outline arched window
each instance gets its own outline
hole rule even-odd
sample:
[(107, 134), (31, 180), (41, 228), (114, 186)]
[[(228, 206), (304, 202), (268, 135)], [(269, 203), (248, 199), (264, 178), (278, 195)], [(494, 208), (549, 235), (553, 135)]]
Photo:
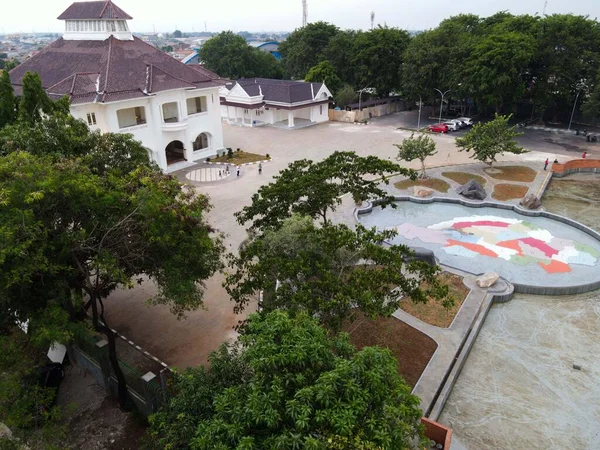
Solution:
[(208, 133), (202, 133), (197, 136), (197, 137), (193, 143), (193, 149), (194, 151), (198, 150), (207, 149), (209, 146), (209, 137)]

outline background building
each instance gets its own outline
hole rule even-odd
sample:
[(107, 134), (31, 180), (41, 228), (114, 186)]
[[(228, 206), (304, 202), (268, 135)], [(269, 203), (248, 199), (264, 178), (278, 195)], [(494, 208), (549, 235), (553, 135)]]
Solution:
[(93, 131), (130, 133), (147, 148), (152, 159), (164, 170), (174, 170), (215, 153), (223, 147), (222, 127), (220, 118), (219, 89), (224, 83), (217, 75), (199, 66), (187, 66), (132, 35), (127, 24), (130, 16), (110, 1), (76, 2), (58, 17), (65, 22), (65, 32), (63, 36), (11, 71), (10, 76), (17, 95), (21, 93), (22, 79), (27, 71), (37, 72), (47, 93), (54, 99), (67, 95), (71, 100), (71, 112), (73, 116), (84, 120)]

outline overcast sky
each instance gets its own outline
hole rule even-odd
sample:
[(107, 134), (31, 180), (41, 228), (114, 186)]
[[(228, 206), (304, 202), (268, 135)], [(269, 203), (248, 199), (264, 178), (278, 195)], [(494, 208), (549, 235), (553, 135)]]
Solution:
[[(116, 4), (132, 16), (131, 30), (139, 32), (156, 30), (161, 32), (172, 31), (177, 28), (183, 31), (203, 31), (206, 24), (209, 31), (220, 31), (230, 29), (237, 31), (291, 31), (301, 25), (302, 11), (302, 0), (169, 0), (165, 1), (149, 0), (115, 0)], [(486, 16), (502, 10), (507, 10), (515, 14), (542, 14), (545, 0), (328, 0), (308, 0), (309, 22), (321, 20), (331, 22), (342, 28), (368, 29), (370, 25), (370, 12), (375, 11), (375, 23), (415, 30), (434, 28), (443, 18), (465, 12)], [(63, 31), (63, 24), (55, 18), (71, 4), (72, 0), (8, 0), (2, 2), (0, 21), (0, 32), (30, 32)], [(572, 13), (600, 18), (600, 0), (547, 0), (546, 14), (561, 13)]]

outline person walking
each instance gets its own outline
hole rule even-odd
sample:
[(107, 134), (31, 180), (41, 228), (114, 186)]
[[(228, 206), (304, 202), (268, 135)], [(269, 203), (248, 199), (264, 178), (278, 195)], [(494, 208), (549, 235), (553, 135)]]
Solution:
[(582, 159), (585, 159), (587, 155), (587, 153), (585, 150), (582, 155)]
[(237, 166), (236, 174), (238, 178), (240, 175), (240, 168), (241, 167)]
[(547, 169), (547, 167), (549, 163), (549, 159), (548, 158), (545, 160), (544, 167), (544, 171), (548, 170)]
[(258, 171), (259, 175), (262, 174), (262, 163), (259, 163), (258, 167)]

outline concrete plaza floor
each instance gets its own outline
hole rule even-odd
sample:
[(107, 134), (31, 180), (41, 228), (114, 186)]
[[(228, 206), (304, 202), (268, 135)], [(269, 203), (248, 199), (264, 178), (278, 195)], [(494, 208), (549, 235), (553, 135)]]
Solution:
[[(210, 197), (213, 207), (208, 215), (209, 223), (227, 235), (226, 244), (228, 251), (235, 252), (246, 236), (246, 228), (237, 224), (233, 214), (249, 203), (254, 193), (291, 162), (303, 158), (320, 160), (339, 150), (355, 151), (359, 156), (376, 155), (383, 158), (395, 159), (397, 152), (395, 144), (410, 136), (411, 132), (397, 129), (400, 115), (392, 115), (373, 120), (369, 125), (360, 125), (332, 122), (297, 130), (284, 130), (268, 127), (249, 128), (223, 125), (225, 146), (271, 156), (273, 160), (263, 165), (263, 173), (259, 175), (257, 165), (243, 166), (239, 177), (234, 175), (213, 181), (206, 181), (206, 177), (198, 182), (185, 178), (187, 173), (198, 168), (193, 166), (175, 174), (184, 182), (192, 185)], [(132, 289), (116, 292), (106, 301), (107, 317), (110, 325), (166, 363), (180, 368), (206, 363), (208, 355), (224, 341), (237, 337), (233, 328), (255, 307), (250, 306), (243, 315), (234, 315), (233, 304), (222, 287), (223, 275), (218, 274), (206, 282), (205, 309), (188, 313), (186, 319), (178, 320), (165, 306), (148, 306), (147, 302), (155, 292), (155, 288), (150, 281)], [(428, 167), (436, 167), (473, 162), (466, 153), (456, 151), (453, 135), (434, 135), (438, 153), (427, 160)], [(521, 156), (509, 155), (500, 159), (505, 161), (526, 159), (541, 164), (550, 154), (536, 152)], [(340, 207), (340, 214), (352, 220), (352, 201)], [(420, 167), (417, 160), (404, 166), (415, 168)]]
[[(493, 305), (438, 421), (454, 429), (452, 449), (495, 449), (565, 449), (580, 450), (600, 448), (600, 312), (600, 291), (576, 296), (552, 297), (517, 295), (507, 303)], [(581, 370), (573, 370), (573, 364), (581, 365)]]
[[(411, 131), (399, 130), (404, 113), (400, 113), (372, 120), (369, 126), (332, 122), (297, 130), (284, 130), (268, 127), (249, 128), (223, 125), (225, 147), (239, 148), (251, 152), (270, 155), (273, 160), (263, 165), (263, 173), (259, 175), (257, 166), (243, 166), (239, 177), (233, 175), (221, 180), (196, 182), (185, 178), (185, 174), (195, 167), (185, 169), (177, 174), (183, 182), (190, 184), (209, 196), (214, 207), (207, 216), (211, 224), (227, 235), (226, 244), (229, 251), (235, 251), (246, 236), (246, 229), (235, 221), (233, 214), (249, 203), (254, 193), (291, 162), (303, 158), (320, 160), (338, 150), (350, 150), (362, 155), (376, 155), (384, 158), (395, 159), (397, 152), (395, 145), (411, 135)], [(205, 309), (189, 313), (186, 319), (178, 320), (165, 306), (148, 306), (147, 301), (156, 290), (149, 281), (131, 290), (117, 292), (106, 301), (107, 319), (112, 326), (168, 364), (181, 368), (204, 363), (209, 353), (217, 348), (224, 340), (236, 338), (233, 327), (247, 316), (232, 314), (233, 305), (222, 286), (223, 275), (219, 274), (206, 282)], [(466, 153), (457, 151), (452, 135), (434, 135), (438, 153), (427, 160), (428, 168), (469, 163), (473, 161)], [(546, 158), (562, 157), (553, 153), (533, 152), (521, 156), (511, 155), (500, 158), (501, 161), (528, 161), (541, 166)], [(352, 218), (351, 202), (340, 213)], [(414, 168), (419, 168), (418, 160), (404, 165)], [(251, 305), (245, 313), (254, 309)]]

